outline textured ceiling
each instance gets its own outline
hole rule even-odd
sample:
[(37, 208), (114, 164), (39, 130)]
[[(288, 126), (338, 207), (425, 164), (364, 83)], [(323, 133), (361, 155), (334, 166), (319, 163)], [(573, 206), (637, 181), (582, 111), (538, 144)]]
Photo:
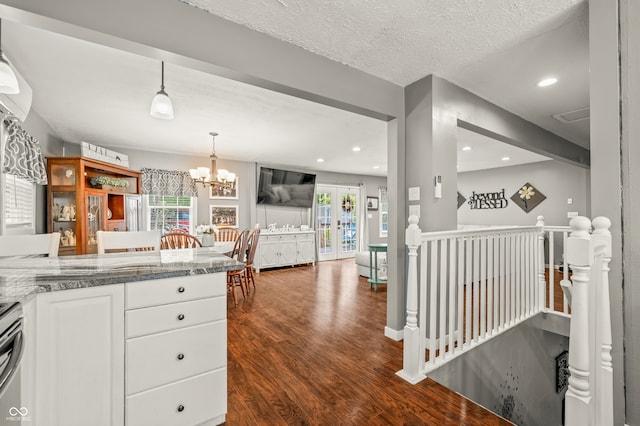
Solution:
[(334, 60), (404, 86), (430, 74), (436, 74), (446, 78), (451, 73), (488, 55), (513, 46), (530, 37), (541, 34), (563, 23), (571, 13), (571, 9), (584, 0), (406, 0), (400, 1), (378, 0), (334, 0), (328, 1), (306, 0), (181, 0), (187, 3), (229, 20), (252, 28)]
[[(156, 60), (6, 21), (3, 31), (3, 50), (34, 88), (33, 109), (47, 121), (62, 139), (71, 142), (89, 141), (99, 145), (208, 156), (211, 145), (208, 131), (218, 131), (217, 152), (223, 158), (296, 166), (312, 169), (378, 175), (386, 174), (386, 126), (384, 122), (167, 63), (165, 82), (176, 111), (176, 120), (166, 122), (149, 117), (149, 102), (159, 86), (159, 64)], [(433, 73), (445, 78), (542, 127), (583, 146), (589, 147), (589, 121), (564, 125), (552, 119), (550, 115), (588, 107), (588, 10), (586, 1), (574, 0), (461, 0), (353, 1), (248, 0), (243, 2), (190, 0), (185, 2), (374, 75), (404, 85)], [(548, 75), (558, 76), (559, 84), (540, 90), (534, 83)], [(505, 165), (498, 160), (496, 164), (484, 163), (486, 168)], [(350, 151), (355, 144), (363, 149), (358, 153)], [(465, 169), (478, 169), (474, 165), (460, 164)], [(318, 157), (325, 158), (325, 163), (316, 163)], [(480, 158), (478, 147), (473, 158)]]

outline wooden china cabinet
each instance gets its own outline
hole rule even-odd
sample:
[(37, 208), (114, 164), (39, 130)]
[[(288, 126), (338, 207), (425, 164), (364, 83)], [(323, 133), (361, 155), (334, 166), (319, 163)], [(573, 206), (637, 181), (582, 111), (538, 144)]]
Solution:
[[(141, 173), (121, 166), (82, 157), (49, 157), (47, 161), (48, 184), (47, 191), (47, 220), (48, 232), (61, 232), (59, 255), (68, 255), (97, 253), (96, 234), (97, 230), (116, 231), (131, 231), (140, 230), (141, 220)], [(91, 178), (99, 176), (124, 179), (129, 183), (125, 188), (110, 187), (106, 185), (93, 187), (90, 182)]]

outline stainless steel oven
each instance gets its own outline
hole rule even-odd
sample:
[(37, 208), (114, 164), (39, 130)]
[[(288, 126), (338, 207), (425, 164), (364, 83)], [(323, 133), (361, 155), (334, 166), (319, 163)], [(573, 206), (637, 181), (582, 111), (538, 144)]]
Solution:
[(0, 304), (0, 424), (20, 425), (29, 415), (29, 408), (22, 406), (20, 397), (21, 393), (19, 372), (24, 343), (22, 329), (22, 311), (19, 303)]

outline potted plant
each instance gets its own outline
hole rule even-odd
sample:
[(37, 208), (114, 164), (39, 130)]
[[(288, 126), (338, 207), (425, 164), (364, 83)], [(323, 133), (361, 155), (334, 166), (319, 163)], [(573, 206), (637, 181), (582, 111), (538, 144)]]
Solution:
[(109, 176), (98, 176), (90, 178), (90, 183), (92, 187), (99, 188), (110, 191), (120, 192), (124, 192), (129, 185), (128, 180)]

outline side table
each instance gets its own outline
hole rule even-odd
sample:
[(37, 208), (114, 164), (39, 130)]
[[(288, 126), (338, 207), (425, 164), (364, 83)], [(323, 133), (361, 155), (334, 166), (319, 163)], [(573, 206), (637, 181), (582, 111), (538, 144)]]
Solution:
[(368, 246), (370, 257), (370, 262), (369, 266), (370, 270), (370, 277), (368, 280), (370, 284), (370, 289), (372, 284), (376, 293), (378, 290), (378, 283), (387, 284), (387, 279), (378, 277), (378, 258), (377, 253), (380, 252), (387, 253), (387, 243), (381, 243), (375, 244), (371, 243), (373, 244), (368, 244)]

